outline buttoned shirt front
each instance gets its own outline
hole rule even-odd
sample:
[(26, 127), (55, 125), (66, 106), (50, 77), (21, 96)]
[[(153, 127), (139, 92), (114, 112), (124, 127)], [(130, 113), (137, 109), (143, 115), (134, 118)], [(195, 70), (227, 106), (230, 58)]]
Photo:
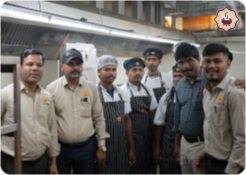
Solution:
[(113, 98), (102, 85), (100, 85), (105, 102), (115, 102), (120, 101), (120, 99), (119, 95), (121, 95), (123, 102), (124, 100), (125, 107), (124, 105), (125, 109), (125, 115), (129, 114), (132, 111), (129, 99), (128, 99), (126, 94), (125, 91), (124, 91), (117, 86), (113, 85), (114, 91)]
[(161, 88), (161, 84), (163, 84), (163, 87), (167, 90), (165, 91), (169, 91), (173, 85), (172, 80), (172, 75), (167, 74), (163, 72), (159, 72), (161, 73), (161, 78), (160, 80), (160, 75), (150, 77), (148, 74), (145, 74), (142, 79), (141, 82), (146, 85), (150, 88), (152, 89)]
[(210, 155), (220, 160), (225, 160), (229, 162), (226, 168), (225, 172), (229, 174), (237, 174), (240, 169), (244, 168), (245, 164), (245, 95), (244, 90), (238, 88), (232, 85), (232, 81), (228, 73), (224, 78), (216, 87), (212, 88), (208, 81), (205, 85), (203, 103), (205, 114), (204, 124), (204, 128), (205, 146), (204, 151)]
[[(138, 90), (138, 86), (136, 86), (129, 82), (126, 83), (124, 84), (120, 87), (122, 90), (126, 92), (127, 98), (130, 102), (130, 98), (132, 97), (130, 90), (131, 88), (133, 95), (137, 97), (138, 96), (148, 96), (148, 94), (145, 89), (141, 86), (140, 85), (140, 90)], [(156, 109), (157, 107), (157, 101), (155, 97), (154, 93), (152, 89), (145, 85), (144, 85), (147, 90), (148, 91), (150, 96), (151, 96), (150, 111), (152, 111)], [(128, 87), (127, 83), (130, 84), (128, 85), (130, 86)], [(130, 88), (130, 89), (128, 88), (131, 87)]]
[[(20, 85), (21, 111), (21, 150), (22, 160), (25, 161), (35, 160), (42, 156), (48, 147), (48, 153), (50, 157), (56, 157), (60, 151), (60, 147), (58, 143), (56, 115), (55, 114), (51, 94), (38, 85), (35, 95), (35, 100), (28, 94), (28, 89), (21, 81)], [(9, 125), (14, 123), (14, 106), (13, 98), (14, 100), (13, 91), (13, 84), (1, 89), (1, 126)], [(14, 156), (14, 137), (6, 136), (1, 136), (1, 150), (5, 153), (9, 155)]]
[(64, 76), (54, 81), (45, 88), (51, 93), (54, 103), (57, 116), (58, 126), (58, 132), (59, 140), (68, 144), (77, 143), (83, 142), (87, 140), (96, 132), (96, 138), (98, 141), (98, 146), (105, 146), (105, 138), (109, 138), (109, 134), (105, 130), (105, 119), (103, 114), (103, 110), (98, 91), (95, 85), (91, 81), (86, 80), (81, 77), (75, 90), (70, 87), (65, 76)]
[[(169, 91), (162, 95), (161, 99), (160, 100), (155, 114), (154, 121), (153, 120), (154, 125), (159, 126), (165, 126), (165, 124), (166, 112), (170, 97), (171, 93), (171, 90), (169, 90)], [(173, 101), (175, 104), (176, 100), (176, 96), (174, 93), (174, 99)]]
[(202, 68), (193, 84), (190, 84), (186, 77), (182, 78), (178, 84), (176, 90), (176, 102), (175, 109), (174, 126), (173, 130), (175, 133), (180, 132), (184, 135), (192, 137), (203, 136), (203, 126), (204, 114), (202, 102), (203, 95), (204, 85), (207, 80), (203, 73)]

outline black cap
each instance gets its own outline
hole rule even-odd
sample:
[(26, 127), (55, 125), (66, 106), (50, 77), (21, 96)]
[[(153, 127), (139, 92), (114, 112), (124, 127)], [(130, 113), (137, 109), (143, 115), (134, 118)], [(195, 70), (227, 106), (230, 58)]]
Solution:
[(160, 49), (154, 48), (147, 48), (147, 50), (146, 48), (143, 54), (143, 55), (145, 58), (145, 59), (149, 56), (151, 55), (156, 56), (160, 61), (163, 55), (163, 53)]
[(77, 58), (83, 63), (83, 59), (81, 54), (78, 50), (74, 49), (70, 49), (68, 50), (63, 54), (62, 59), (62, 63), (66, 63), (66, 64), (70, 62), (72, 59)]
[(138, 57), (135, 57), (124, 61), (123, 65), (124, 63), (124, 69), (125, 67), (126, 71), (128, 71), (133, 67), (137, 66), (141, 66), (143, 69), (145, 66), (143, 59), (142, 59)]
[(181, 72), (177, 64), (177, 62), (172, 68), (173, 73), (176, 72)]

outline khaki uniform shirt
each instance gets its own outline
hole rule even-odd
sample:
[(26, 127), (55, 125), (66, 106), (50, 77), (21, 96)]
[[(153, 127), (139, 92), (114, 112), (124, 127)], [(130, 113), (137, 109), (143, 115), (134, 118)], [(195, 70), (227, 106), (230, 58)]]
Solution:
[(220, 160), (225, 160), (229, 162), (226, 168), (225, 172), (229, 174), (237, 174), (239, 170), (243, 168), (245, 164), (245, 95), (244, 90), (240, 89), (232, 85), (232, 81), (228, 73), (223, 80), (216, 87), (212, 89), (208, 81), (205, 85), (203, 103), (205, 115), (204, 124), (204, 128), (205, 146), (204, 151), (210, 155)]
[(99, 95), (96, 87), (93, 83), (82, 78), (80, 78), (79, 82), (75, 90), (71, 89), (65, 77), (64, 76), (54, 81), (45, 88), (52, 94), (53, 99), (57, 116), (58, 126), (58, 137), (62, 142), (71, 144), (74, 143), (78, 143), (86, 141), (88, 139), (96, 132), (96, 137), (98, 141), (98, 146), (105, 146), (105, 138), (109, 138), (109, 134), (105, 130), (105, 119), (103, 114), (103, 110)]
[[(57, 129), (57, 124), (51, 94), (38, 85), (35, 96), (35, 100), (29, 95), (27, 87), (26, 88), (22, 82), (20, 84), (21, 110), (21, 146), (22, 160), (25, 161), (31, 160), (35, 160), (42, 156), (48, 147), (48, 153), (50, 157), (54, 157), (58, 155), (60, 151), (60, 145), (58, 144)], [(14, 109), (13, 84), (12, 84), (1, 90), (1, 126), (9, 125), (14, 123)], [(1, 150), (5, 153), (9, 155), (14, 156), (14, 137), (2, 136), (1, 139)]]

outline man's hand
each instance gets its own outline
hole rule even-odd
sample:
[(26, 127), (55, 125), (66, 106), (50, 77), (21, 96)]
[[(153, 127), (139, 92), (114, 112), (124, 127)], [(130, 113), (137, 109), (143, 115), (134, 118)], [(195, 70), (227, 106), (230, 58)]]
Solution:
[(198, 171), (200, 171), (204, 169), (205, 167), (206, 154), (204, 151), (203, 153), (199, 155), (195, 162), (195, 166)]
[(155, 145), (153, 152), (153, 158), (155, 163), (158, 164), (162, 158), (162, 153), (160, 145)]
[(179, 146), (175, 146), (174, 155), (177, 162), (180, 163), (180, 147)]
[(106, 152), (102, 152), (104, 151), (98, 149), (96, 153), (96, 157), (94, 163), (97, 163), (97, 169), (99, 170), (103, 170), (106, 166), (106, 161), (107, 159)]
[(133, 150), (130, 150), (129, 153), (129, 163), (130, 167), (135, 164), (136, 158), (136, 157)]
[(236, 79), (234, 83), (233, 82), (234, 86), (236, 86), (241, 89), (245, 89), (245, 80)]
[(56, 157), (52, 157), (51, 160), (50, 173), (51, 174), (59, 174), (59, 173), (57, 168)]

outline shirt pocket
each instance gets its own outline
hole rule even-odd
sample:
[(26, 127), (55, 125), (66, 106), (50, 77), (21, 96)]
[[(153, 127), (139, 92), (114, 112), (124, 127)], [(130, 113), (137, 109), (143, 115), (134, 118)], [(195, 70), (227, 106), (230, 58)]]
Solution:
[(92, 113), (91, 107), (91, 103), (87, 102), (83, 102), (83, 104), (81, 104), (80, 111), (81, 116), (80, 114), (80, 116), (84, 118), (90, 118)]
[(219, 105), (215, 106), (217, 107), (217, 115), (216, 115), (218, 122), (218, 129), (220, 133), (221, 137), (222, 138), (220, 138), (223, 143), (223, 140), (230, 130), (230, 125), (229, 114), (226, 106)]
[(49, 109), (50, 105), (51, 104), (47, 103), (45, 104), (41, 104), (38, 110), (38, 117), (37, 115), (39, 123), (43, 126), (47, 124), (49, 113), (50, 107)]
[(67, 110), (66, 107), (66, 105), (64, 101), (63, 101), (59, 98), (54, 98), (54, 104), (53, 102), (55, 109), (55, 113), (56, 113), (58, 117), (63, 115), (63, 112)]

